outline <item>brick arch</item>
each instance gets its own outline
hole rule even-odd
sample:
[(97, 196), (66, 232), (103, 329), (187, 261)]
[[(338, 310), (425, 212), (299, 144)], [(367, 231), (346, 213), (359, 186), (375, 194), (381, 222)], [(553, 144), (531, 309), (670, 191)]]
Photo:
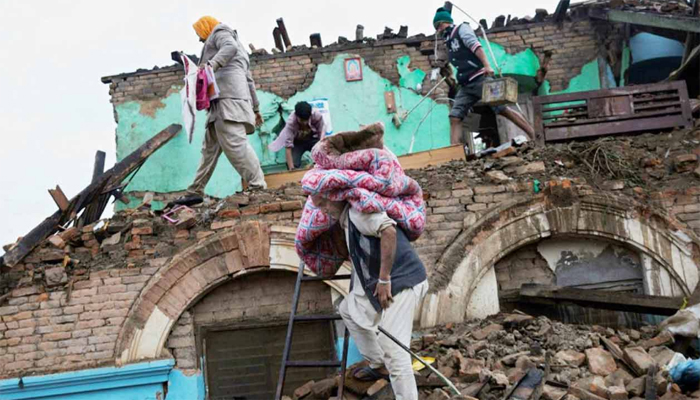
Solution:
[(160, 357), (169, 333), (173, 325), (185, 310), (214, 288), (244, 273), (270, 268), (270, 233), (269, 226), (255, 222), (250, 222), (211, 236), (177, 254), (152, 277), (130, 310), (126, 320), (118, 336), (115, 351), (115, 357), (118, 364)]
[[(294, 228), (269, 225), (253, 221), (248, 222), (211, 236), (177, 254), (152, 277), (131, 309), (117, 339), (115, 354), (117, 364), (122, 364), (161, 357), (170, 332), (182, 313), (214, 289), (227, 282), (250, 274), (267, 270), (298, 272), (299, 260), (294, 247)], [(348, 294), (348, 285), (330, 280), (328, 285), (342, 295)]]
[(603, 238), (617, 242), (632, 248), (650, 257), (665, 269), (688, 296), (699, 283), (700, 242), (694, 234), (683, 229), (679, 223), (660, 211), (651, 210), (633, 201), (602, 195), (579, 197), (563, 189), (562, 193), (533, 196), (526, 199), (507, 202), (483, 217), (474, 226), (460, 234), (447, 248), (438, 261), (430, 277), (432, 287), (431, 292), (423, 302), (421, 313), (421, 325), (428, 326), (478, 317), (498, 310), (497, 289), (495, 282), (494, 266), (500, 259), (524, 246), (547, 238), (564, 236), (569, 237)]

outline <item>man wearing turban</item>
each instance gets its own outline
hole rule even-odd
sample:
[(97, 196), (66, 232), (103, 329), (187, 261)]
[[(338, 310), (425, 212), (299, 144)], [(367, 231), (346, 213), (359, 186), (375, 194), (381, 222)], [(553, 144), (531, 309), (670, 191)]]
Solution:
[(218, 99), (213, 100), (208, 111), (205, 136), (202, 151), (202, 158), (194, 181), (187, 191), (193, 193), (202, 194), (215, 169), (219, 157), (223, 153), (251, 189), (266, 189), (266, 183), (259, 161), (246, 136), (253, 133), (257, 127), (263, 123), (258, 109), (259, 103), (250, 69), (249, 57), (234, 30), (210, 16), (204, 16), (193, 24), (194, 30), (204, 44), (200, 60), (200, 68), (210, 65), (213, 69), (220, 92)]

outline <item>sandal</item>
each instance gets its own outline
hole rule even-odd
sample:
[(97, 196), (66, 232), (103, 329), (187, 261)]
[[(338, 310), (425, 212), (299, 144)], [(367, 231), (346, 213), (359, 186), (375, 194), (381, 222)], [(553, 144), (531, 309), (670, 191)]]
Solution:
[[(364, 382), (377, 381), (381, 379), (389, 380), (389, 374), (383, 374), (377, 370), (373, 369), (368, 366), (366, 366), (356, 369), (353, 374), (353, 378), (359, 381)], [(359, 378), (358, 373), (363, 372), (364, 376)]]

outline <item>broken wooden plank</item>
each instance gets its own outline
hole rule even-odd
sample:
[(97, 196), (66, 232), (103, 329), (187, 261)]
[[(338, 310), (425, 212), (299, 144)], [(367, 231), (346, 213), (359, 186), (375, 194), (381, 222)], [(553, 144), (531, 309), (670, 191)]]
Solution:
[(61, 211), (67, 210), (69, 206), (69, 202), (66, 196), (58, 184), (55, 189), (48, 189), (49, 194), (51, 195), (54, 201)]
[[(103, 193), (95, 198), (86, 208), (81, 217), (78, 226), (82, 228), (82, 226), (88, 225), (98, 220), (101, 216), (108, 204), (111, 194), (110, 192), (106, 193)], [(102, 151), (97, 151), (95, 157), (93, 169), (92, 183), (96, 182), (104, 173), (106, 153)]]
[(559, 303), (566, 301), (585, 306), (603, 309), (664, 315), (674, 315), (683, 304), (683, 299), (618, 292), (597, 290), (589, 290), (570, 288), (559, 288), (543, 287), (535, 285), (522, 285), (517, 301), (525, 301), (535, 303)]
[(700, 21), (698, 18), (679, 16), (664, 14), (650, 13), (633, 11), (592, 9), (589, 14), (591, 18), (606, 20), (613, 22), (626, 23), (657, 28), (700, 33)]
[(283, 18), (277, 18), (276, 22), (278, 26), (280, 34), (287, 49), (291, 48), (292, 44), (287, 31)]
[(281, 33), (279, 28), (275, 27), (273, 30), (273, 37), (275, 44), (275, 48), (281, 52), (284, 52), (285, 50)]
[(141, 165), (155, 152), (177, 135), (183, 128), (178, 124), (172, 124), (149, 140), (121, 161), (115, 164), (113, 168), (104, 173), (99, 179), (91, 184), (72, 199), (68, 208), (64, 211), (60, 210), (48, 217), (20, 240), (16, 247), (7, 252), (3, 258), (3, 264), (12, 267), (18, 263), (38, 245), (49, 236), (58, 230), (59, 225), (63, 225), (70, 220), (70, 216), (79, 212), (102, 193), (102, 189), (107, 186), (116, 186)]
[[(429, 166), (438, 166), (451, 161), (460, 160), (465, 160), (466, 156), (462, 145), (456, 145), (448, 147), (406, 155), (398, 157), (400, 164), (404, 170), (423, 168)], [(300, 182), (304, 175), (308, 169), (298, 170), (269, 174), (265, 176), (266, 183), (269, 189), (277, 189), (287, 184)]]
[(567, 14), (568, 10), (570, 6), (570, 0), (561, 0), (558, 5), (555, 11), (554, 16), (554, 21), (558, 23), (562, 23), (564, 20)]

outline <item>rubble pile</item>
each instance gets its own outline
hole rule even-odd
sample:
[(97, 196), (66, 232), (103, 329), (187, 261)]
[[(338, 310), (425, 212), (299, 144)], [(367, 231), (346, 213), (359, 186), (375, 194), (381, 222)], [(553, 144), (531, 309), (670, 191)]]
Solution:
[[(679, 387), (669, 380), (668, 366), (682, 342), (666, 331), (658, 333), (656, 326), (646, 326), (639, 329), (615, 329), (598, 326), (568, 325), (542, 317), (534, 317), (517, 312), (512, 314), (502, 314), (482, 320), (456, 325), (449, 325), (415, 333), (411, 348), (423, 357), (435, 358), (434, 367), (453, 382), (460, 391), (461, 395), (452, 394), (445, 383), (427, 369), (419, 370), (417, 377), (421, 400), (475, 399), (484, 400), (508, 399), (531, 400), (624, 400), (645, 398), (647, 390), (654, 390), (656, 395), (647, 397), (665, 399), (700, 398), (700, 391), (682, 394)], [(382, 380), (375, 383), (359, 384), (351, 379), (354, 367), (350, 367), (346, 379), (346, 399), (393, 399), (389, 383)], [(318, 382), (310, 382), (297, 390), (293, 399), (307, 400), (328, 399), (337, 385), (337, 377)], [(687, 356), (696, 357), (695, 350), (683, 349)]]

